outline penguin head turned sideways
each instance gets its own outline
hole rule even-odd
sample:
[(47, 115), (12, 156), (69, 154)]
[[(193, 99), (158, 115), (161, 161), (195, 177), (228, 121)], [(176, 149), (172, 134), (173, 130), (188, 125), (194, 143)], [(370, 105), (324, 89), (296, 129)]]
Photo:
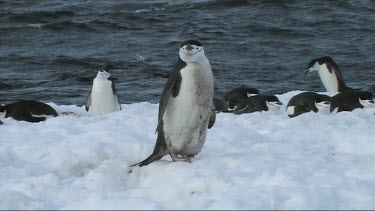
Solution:
[(204, 51), (203, 45), (198, 41), (196, 40), (188, 40), (186, 41), (185, 41), (180, 45), (179, 54), (180, 59), (186, 63), (192, 63), (199, 62), (206, 58)]
[(337, 66), (337, 65), (333, 60), (332, 58), (328, 56), (324, 56), (324, 57), (317, 58), (310, 61), (307, 68), (308, 69), (306, 73), (307, 75), (310, 72), (316, 71), (320, 70), (323, 65), (331, 71), (328, 67)]
[(369, 107), (373, 107), (375, 103), (374, 99), (374, 95), (370, 92), (369, 92), (364, 91), (359, 93), (359, 100), (360, 104), (363, 104), (361, 105), (368, 108)]
[(110, 70), (100, 69), (97, 74), (97, 77), (105, 79), (108, 79), (111, 75), (109, 71)]

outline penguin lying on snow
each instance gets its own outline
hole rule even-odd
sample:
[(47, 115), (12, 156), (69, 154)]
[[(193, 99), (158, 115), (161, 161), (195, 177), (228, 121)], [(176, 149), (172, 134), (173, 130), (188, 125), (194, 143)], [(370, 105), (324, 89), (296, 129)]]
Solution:
[(148, 158), (134, 165), (144, 166), (154, 161), (159, 160), (164, 156), (169, 154), (173, 161), (190, 161), (190, 159), (200, 152), (205, 142), (207, 133), (207, 129), (212, 127), (214, 122), (214, 115), (215, 115), (213, 102), (214, 86), (214, 79), (210, 64), (205, 55), (203, 46), (200, 42), (193, 40), (189, 40), (182, 43), (179, 52), (179, 57), (174, 71), (168, 79), (160, 99), (159, 108), (156, 144), (152, 153)]
[(323, 95), (312, 92), (303, 92), (292, 97), (289, 101), (286, 108), (288, 116), (292, 118), (302, 114), (305, 113), (313, 111), (314, 113), (322, 112), (325, 110), (329, 111), (330, 103), (330, 97), (326, 95)]
[(22, 100), (20, 101), (0, 106), (0, 113), (6, 112), (5, 113), (5, 118), (11, 117), (16, 120), (20, 121), (35, 122), (39, 122), (43, 121), (47, 119), (47, 117), (54, 117), (58, 116), (58, 114), (55, 109), (54, 109), (50, 106), (44, 103), (36, 101), (28, 100)]
[(95, 115), (102, 115), (121, 110), (121, 104), (117, 92), (115, 88), (115, 84), (110, 77), (111, 75), (108, 70), (99, 70), (96, 77), (93, 81), (92, 89), (89, 94), (87, 99), (85, 108), (90, 114)]
[(213, 101), (215, 109), (215, 110), (217, 113), (222, 112), (226, 112), (228, 111), (228, 107), (226, 102), (223, 100), (219, 98), (215, 97), (214, 96)]
[(358, 91), (350, 90), (352, 91), (347, 91), (339, 93), (331, 98), (331, 104), (330, 111), (332, 112), (351, 111), (357, 108), (365, 108), (373, 107), (374, 105), (374, 96), (371, 92), (363, 91)]
[(255, 88), (248, 88), (247, 86), (243, 85), (242, 86), (235, 88), (226, 93), (225, 92), (224, 99), (228, 106), (228, 111), (234, 111), (242, 99), (246, 99), (249, 97), (259, 94), (259, 90)]
[(234, 114), (238, 114), (251, 113), (258, 111), (272, 111), (279, 110), (279, 109), (282, 104), (282, 103), (276, 96), (272, 95), (268, 95), (258, 94), (259, 95), (249, 97), (245, 99), (240, 100), (240, 101), (234, 110)]
[(307, 74), (314, 71), (318, 71), (321, 80), (327, 91), (328, 92), (341, 92), (354, 89), (347, 87), (345, 83), (340, 69), (336, 63), (334, 62), (332, 58), (328, 56), (323, 56), (325, 57), (318, 58), (311, 60), (309, 64), (308, 65), (308, 71), (305, 73)]

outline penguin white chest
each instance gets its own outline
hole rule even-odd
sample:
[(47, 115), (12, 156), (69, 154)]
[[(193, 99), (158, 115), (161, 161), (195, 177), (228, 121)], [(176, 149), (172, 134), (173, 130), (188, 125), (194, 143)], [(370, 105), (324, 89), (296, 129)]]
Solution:
[(200, 151), (204, 143), (213, 102), (214, 82), (210, 64), (205, 65), (193, 63), (195, 64), (189, 64), (180, 71), (182, 80), (178, 96), (170, 98), (163, 117), (164, 127), (163, 126), (168, 148), (169, 146), (172, 150), (183, 154), (195, 154)]
[(120, 110), (118, 103), (117, 96), (114, 95), (112, 88), (112, 82), (108, 80), (100, 78), (95, 78), (93, 84), (91, 95), (91, 105), (89, 111), (91, 114), (96, 115), (102, 115), (116, 111)]
[(327, 65), (320, 65), (319, 69), (318, 70), (319, 75), (321, 79), (321, 80), (328, 92), (338, 92), (338, 83), (337, 76), (336, 76), (334, 71), (333, 70), (331, 74), (326, 66)]

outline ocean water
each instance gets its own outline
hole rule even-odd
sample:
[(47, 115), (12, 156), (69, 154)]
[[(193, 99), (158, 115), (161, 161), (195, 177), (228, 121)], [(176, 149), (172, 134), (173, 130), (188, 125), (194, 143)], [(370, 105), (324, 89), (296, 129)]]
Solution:
[(339, 64), (348, 87), (375, 91), (375, 1), (305, 1), (293, 0), (283, 1), (261, 0), (254, 1), (238, 0), (129, 0), (125, 1), (109, 0), (104, 1), (46, 0), (31, 1), (27, 0), (0, 0), (0, 103), (7, 103), (22, 99), (30, 99), (67, 105), (83, 105), (91, 88), (91, 83), (99, 68), (109, 65), (113, 68), (112, 72), (122, 104), (147, 101), (154, 103), (158, 101), (167, 78), (177, 59), (179, 43), (187, 39), (196, 39), (202, 42), (215, 76), (215, 95), (219, 97), (229, 90), (242, 84), (256, 88), (265, 93), (279, 94), (294, 90), (325, 91), (317, 73), (304, 75), (309, 60), (322, 56), (329, 55)]

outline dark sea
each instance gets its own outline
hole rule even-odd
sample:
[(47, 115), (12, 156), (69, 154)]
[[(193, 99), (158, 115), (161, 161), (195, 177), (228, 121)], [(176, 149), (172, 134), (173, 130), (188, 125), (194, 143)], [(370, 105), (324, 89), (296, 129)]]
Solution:
[(279, 94), (294, 90), (325, 91), (317, 72), (304, 75), (309, 61), (315, 58), (328, 55), (332, 57), (340, 67), (347, 86), (375, 91), (375, 1), (367, 0), (328, 1), (302, 0), (162, 0), (0, 0), (0, 103), (8, 103), (21, 99), (30, 99), (67, 105), (84, 105), (94, 77), (99, 69), (110, 65), (122, 103), (147, 102), (157, 103), (165, 83), (178, 57), (179, 42), (189, 39), (196, 39), (202, 42), (214, 73), (215, 81), (215, 95), (221, 97), (225, 92), (242, 84), (257, 88), (264, 93)]

